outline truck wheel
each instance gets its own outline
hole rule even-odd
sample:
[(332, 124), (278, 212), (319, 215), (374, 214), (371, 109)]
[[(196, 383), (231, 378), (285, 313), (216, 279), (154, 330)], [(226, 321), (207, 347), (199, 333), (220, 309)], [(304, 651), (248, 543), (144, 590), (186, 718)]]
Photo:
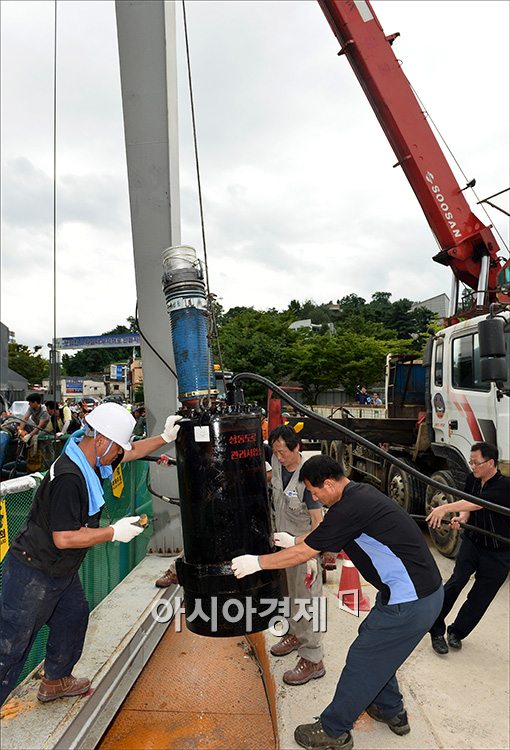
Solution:
[(330, 451), (329, 450), (329, 442), (325, 440), (324, 440), (322, 441), (321, 442), (321, 454), (325, 455), (329, 455)]
[[(450, 558), (455, 557), (460, 541), (460, 536), (459, 531), (455, 530), (448, 526), (444, 525), (437, 529), (428, 529), (433, 542), (438, 551), (446, 557)], [(433, 508), (446, 503), (450, 503), (455, 501), (454, 497), (445, 491), (437, 489), (427, 485), (425, 504), (425, 514), (428, 515)], [(455, 481), (451, 472), (447, 470), (442, 470), (434, 473), (431, 478), (446, 485), (456, 487)], [(448, 514), (444, 520), (449, 520)]]
[[(391, 464), (388, 471), (387, 484), (387, 494), (392, 499), (407, 512), (410, 513), (420, 506), (423, 492), (420, 482), (414, 477), (396, 465)], [(400, 459), (405, 463), (411, 466), (411, 462), (405, 459)]]
[(339, 463), (342, 468), (345, 478), (351, 478), (354, 473), (352, 445), (348, 443), (344, 443), (343, 441), (332, 441), (330, 447), (330, 456)]
[(339, 462), (340, 458), (342, 443), (341, 441), (331, 441), (329, 445), (329, 456), (333, 459)]

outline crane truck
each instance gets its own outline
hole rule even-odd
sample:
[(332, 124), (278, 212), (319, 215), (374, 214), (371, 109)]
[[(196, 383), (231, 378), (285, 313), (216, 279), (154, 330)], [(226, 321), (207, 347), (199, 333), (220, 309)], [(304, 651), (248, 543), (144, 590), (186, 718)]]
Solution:
[[(387, 356), (385, 379), (386, 391), (384, 417), (360, 418), (346, 410), (339, 418), (333, 419), (446, 486), (462, 488), (467, 474), (471, 444), (484, 440), (497, 445), (500, 457), (499, 467), (503, 474), (510, 475), (510, 261), (504, 263), (491, 226), (487, 226), (473, 213), (449, 165), (391, 46), (399, 34), (386, 35), (369, 1), (360, 0), (319, 0), (320, 6), (340, 44), (339, 55), (347, 57), (395, 153), (398, 167), (403, 170), (420, 204), (440, 248), (433, 260), (452, 269), (452, 283), (448, 325), (430, 337), (423, 360), (397, 354)], [(289, 420), (300, 427), (302, 439), (320, 439), (322, 449), (340, 462), (347, 477), (358, 477), (375, 484), (410, 513), (425, 514), (436, 505), (455, 500), (448, 493), (429, 486), (349, 438), (338, 439), (339, 432), (299, 417)], [(487, 367), (491, 345), (480, 341), (478, 325), (486, 320), (489, 307), (502, 324), (497, 354), (498, 376), (495, 383)], [(430, 531), (435, 545), (446, 556), (454, 556), (458, 543), (458, 531), (447, 527)], [(469, 289), (470, 304), (462, 314), (457, 313), (460, 282)]]

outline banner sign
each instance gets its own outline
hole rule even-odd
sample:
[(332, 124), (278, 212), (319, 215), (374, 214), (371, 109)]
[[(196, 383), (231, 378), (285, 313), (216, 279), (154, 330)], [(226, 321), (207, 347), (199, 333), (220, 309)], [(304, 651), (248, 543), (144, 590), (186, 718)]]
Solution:
[(119, 498), (122, 494), (124, 487), (124, 482), (122, 468), (121, 464), (119, 464), (114, 471), (111, 483), (112, 489), (112, 493), (114, 497)]
[(138, 333), (126, 333), (124, 334), (116, 334), (96, 336), (69, 337), (56, 339), (56, 350), (72, 349), (79, 350), (89, 348), (112, 348), (140, 346), (141, 338)]
[(114, 365), (110, 365), (110, 380), (124, 380), (124, 374), (125, 366), (116, 364), (112, 364)]
[(66, 377), (65, 381), (66, 393), (83, 393), (83, 389), (84, 383), (83, 379), (73, 378), (75, 379), (67, 379)]

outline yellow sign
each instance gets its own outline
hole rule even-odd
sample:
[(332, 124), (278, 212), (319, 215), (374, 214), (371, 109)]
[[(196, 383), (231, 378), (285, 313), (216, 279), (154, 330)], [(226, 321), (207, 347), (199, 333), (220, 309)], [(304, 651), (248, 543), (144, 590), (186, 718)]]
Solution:
[(8, 531), (7, 519), (6, 506), (6, 500), (0, 500), (0, 562), (2, 561), (9, 548)]
[(124, 482), (123, 478), (122, 467), (120, 463), (115, 470), (113, 474), (112, 481), (112, 492), (115, 497), (118, 498), (121, 496), (124, 488)]

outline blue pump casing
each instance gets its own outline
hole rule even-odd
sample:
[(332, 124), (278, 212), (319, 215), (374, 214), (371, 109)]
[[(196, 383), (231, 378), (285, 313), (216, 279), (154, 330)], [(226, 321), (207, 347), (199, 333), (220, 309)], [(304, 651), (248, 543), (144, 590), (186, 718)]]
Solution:
[(179, 399), (182, 403), (216, 393), (213, 363), (208, 339), (207, 320), (207, 302), (202, 270), (194, 249), (186, 246), (169, 247), (163, 254), (164, 273), (162, 281), (171, 325), (173, 349), (178, 381)]

